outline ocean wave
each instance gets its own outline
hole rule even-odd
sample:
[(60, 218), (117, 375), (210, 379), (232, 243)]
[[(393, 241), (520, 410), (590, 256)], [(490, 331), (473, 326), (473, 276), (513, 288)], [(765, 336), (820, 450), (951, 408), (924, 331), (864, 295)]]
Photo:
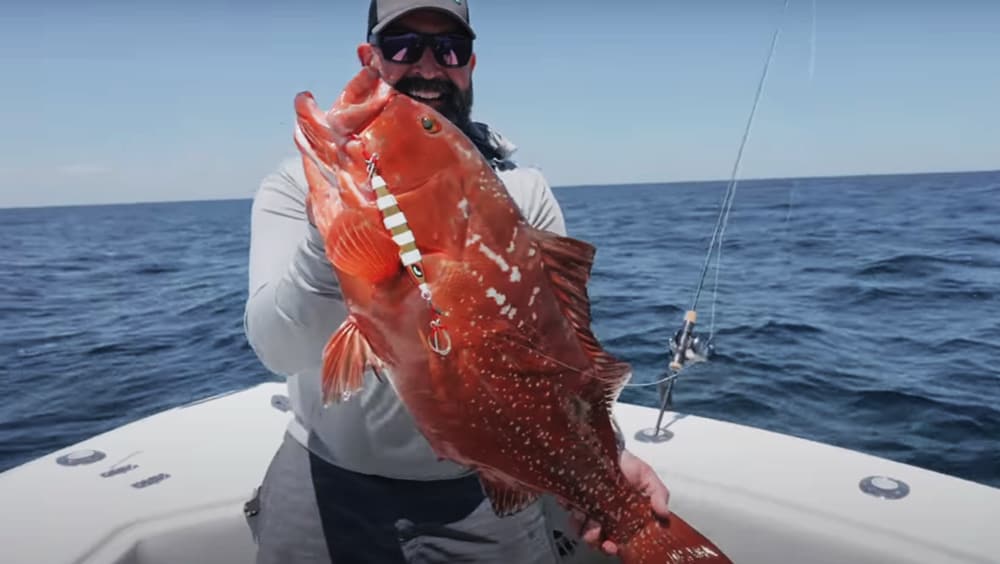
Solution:
[(950, 266), (965, 263), (962, 261), (947, 257), (939, 257), (920, 254), (904, 254), (869, 262), (854, 272), (855, 276), (861, 277), (895, 275), (909, 277), (932, 276), (940, 273)]
[(148, 275), (156, 275), (176, 273), (182, 271), (176, 264), (169, 264), (155, 263), (153, 264), (147, 264), (137, 265), (132, 268), (131, 272), (137, 275), (147, 276)]
[(895, 286), (887, 284), (876, 286), (863, 286), (859, 284), (845, 284), (828, 287), (822, 290), (821, 298), (832, 307), (855, 306), (879, 306), (883, 308), (905, 306), (917, 308), (926, 308), (936, 303), (968, 302), (981, 303), (994, 300), (997, 296), (994, 291), (976, 287), (970, 288), (968, 284), (959, 282), (948, 285), (953, 287), (948, 289), (909, 284)]

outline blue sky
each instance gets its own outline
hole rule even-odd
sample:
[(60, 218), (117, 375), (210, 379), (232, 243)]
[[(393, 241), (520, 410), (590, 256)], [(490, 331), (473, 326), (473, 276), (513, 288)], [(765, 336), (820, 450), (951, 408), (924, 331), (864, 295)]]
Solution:
[[(367, 0), (206, 2), (44, 1), (5, 8), (0, 24), (0, 91), (0, 207), (10, 206), (252, 197), (259, 181), (284, 156), (292, 154), (292, 101), (296, 92), (309, 89), (326, 106), (358, 68), (354, 49), (364, 34)], [(518, 161), (541, 167), (554, 186), (728, 178), (770, 40), (781, 13), (781, 0), (738, 0), (598, 2), (592, 1), (472, 0), (472, 21), (478, 32), (475, 118), (492, 124), (519, 145)], [(743, 178), (1000, 169), (1000, 41), (996, 33), (1000, 1), (815, 0), (792, 0), (742, 167)]]

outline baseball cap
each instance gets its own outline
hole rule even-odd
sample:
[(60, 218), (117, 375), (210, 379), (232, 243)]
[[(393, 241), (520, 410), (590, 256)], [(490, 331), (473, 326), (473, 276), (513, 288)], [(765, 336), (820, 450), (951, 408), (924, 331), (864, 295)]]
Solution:
[(472, 38), (476, 37), (469, 20), (469, 10), (467, 0), (372, 0), (370, 5), (368, 23), (368, 37), (379, 33), (387, 26), (397, 19), (411, 12), (422, 9), (436, 10), (447, 14), (455, 18)]

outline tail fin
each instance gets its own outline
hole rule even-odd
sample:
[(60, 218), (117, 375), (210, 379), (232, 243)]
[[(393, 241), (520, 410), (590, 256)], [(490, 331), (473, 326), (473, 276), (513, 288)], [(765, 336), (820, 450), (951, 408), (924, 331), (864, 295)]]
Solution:
[(620, 555), (623, 564), (732, 564), (731, 560), (712, 542), (675, 514), (671, 514), (667, 523), (650, 520), (644, 528), (631, 538), (629, 544), (621, 546)]

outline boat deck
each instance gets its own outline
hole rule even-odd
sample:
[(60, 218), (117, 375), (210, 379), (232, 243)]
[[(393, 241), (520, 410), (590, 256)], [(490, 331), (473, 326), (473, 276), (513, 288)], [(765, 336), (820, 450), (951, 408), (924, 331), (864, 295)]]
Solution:
[[(614, 410), (628, 441), (628, 448), (653, 465), (672, 491), (671, 508), (717, 544), (736, 563), (882, 564), (889, 563), (997, 563), (999, 554), (1000, 490), (852, 451), (744, 426), (670, 412), (664, 420), (669, 440), (648, 441), (658, 411), (645, 407), (619, 403)], [(195, 563), (230, 564), (253, 562), (254, 546), (242, 514), (243, 504), (260, 480), (285, 431), (290, 414), (281, 410), (285, 385), (267, 384), (173, 409), (92, 438), (0, 474), (0, 563), (158, 564)], [(872, 476), (887, 476), (908, 486), (905, 497), (889, 500), (862, 492), (861, 482)], [(867, 484), (872, 492), (892, 493), (896, 484), (878, 477)], [(565, 562), (595, 562), (605, 560), (579, 548)], [(563, 516), (554, 510), (553, 521), (558, 529)]]

